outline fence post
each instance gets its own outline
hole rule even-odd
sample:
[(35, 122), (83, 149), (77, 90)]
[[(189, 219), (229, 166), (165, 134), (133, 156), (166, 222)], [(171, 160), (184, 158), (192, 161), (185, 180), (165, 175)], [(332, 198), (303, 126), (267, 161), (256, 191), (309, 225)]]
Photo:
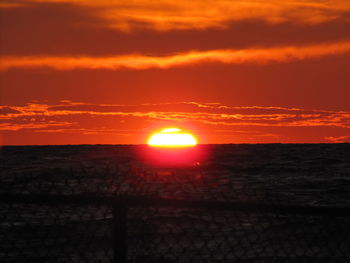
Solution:
[(119, 263), (126, 263), (127, 261), (127, 216), (128, 208), (126, 204), (124, 203), (113, 204), (113, 239), (114, 247), (113, 245), (114, 253), (114, 261), (112, 262)]

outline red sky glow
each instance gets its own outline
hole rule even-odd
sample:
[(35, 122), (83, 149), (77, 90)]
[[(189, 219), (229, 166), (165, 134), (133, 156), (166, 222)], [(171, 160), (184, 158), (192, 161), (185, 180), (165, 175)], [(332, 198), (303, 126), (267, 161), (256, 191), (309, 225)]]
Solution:
[(134, 1), (84, 0), (0, 0), (1, 31), (0, 64), (0, 142), (6, 145), (57, 144), (144, 144), (151, 133), (164, 127), (179, 127), (193, 132), (201, 143), (337, 143), (350, 141), (350, 2), (346, 0), (286, 0), (200, 1), (138, 0)]

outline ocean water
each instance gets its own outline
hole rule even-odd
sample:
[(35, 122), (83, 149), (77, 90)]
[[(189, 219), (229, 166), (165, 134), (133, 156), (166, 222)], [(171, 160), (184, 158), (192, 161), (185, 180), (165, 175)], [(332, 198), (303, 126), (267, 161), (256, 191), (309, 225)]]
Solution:
[(310, 205), (346, 206), (350, 204), (350, 144), (264, 144), (258, 145), (242, 144), (240, 145), (198, 145), (198, 151), (204, 154), (205, 158), (194, 159), (188, 154), (190, 161), (184, 166), (174, 166), (170, 163), (159, 167), (150, 162), (139, 153), (149, 151), (148, 146), (104, 145), (52, 146), (6, 146), (1, 149), (1, 182), (0, 191), (8, 193), (27, 192), (44, 193), (55, 192), (69, 194), (88, 192), (89, 193), (109, 193), (129, 195), (149, 194), (169, 197), (173, 195), (183, 198), (190, 197), (204, 199), (234, 200), (271, 201)]
[[(91, 197), (106, 196), (136, 196), (168, 199), (197, 200), (267, 204), (338, 207), (350, 207), (350, 144), (264, 144), (254, 145), (243, 144), (239, 145), (199, 145), (194, 152), (181, 152), (177, 154), (154, 151), (143, 145), (13, 146), (1, 147), (0, 178), (0, 194), (24, 194), (29, 196), (36, 194), (66, 196), (87, 195)], [(151, 206), (145, 207), (130, 207), (126, 219), (128, 262), (350, 262), (349, 217), (338, 217), (314, 215), (260, 213), (237, 211), (223, 211), (210, 208), (197, 209)], [(13, 202), (9, 200), (0, 200), (0, 262), (114, 262), (115, 219), (112, 205), (78, 204), (67, 202), (62, 204)], [(159, 156), (163, 162), (155, 162)]]

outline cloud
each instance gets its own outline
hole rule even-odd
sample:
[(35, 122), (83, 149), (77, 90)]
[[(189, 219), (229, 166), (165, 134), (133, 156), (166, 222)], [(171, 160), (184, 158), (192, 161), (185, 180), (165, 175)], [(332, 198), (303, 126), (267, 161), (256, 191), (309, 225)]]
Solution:
[(41, 57), (37, 56), (9, 57), (3, 57), (0, 66), (0, 70), (7, 70), (13, 68), (29, 68), (48, 67), (57, 70), (90, 69), (107, 69), (114, 70), (122, 68), (135, 69), (139, 70), (153, 68), (160, 68), (164, 69), (174, 67), (187, 66), (195, 64), (212, 62), (228, 64), (252, 64), (283, 63), (293, 61), (323, 57), (324, 56), (345, 54), (350, 52), (350, 41), (346, 42), (342, 42), (312, 45), (302, 46), (290, 46), (267, 48), (254, 48), (235, 50), (231, 49), (225, 50), (193, 51), (174, 55), (166, 56), (125, 55), (120, 56), (100, 57)]
[(251, 18), (249, 19), (229, 22), (225, 29), (219, 28), (208, 28), (204, 30), (193, 29), (170, 31), (159, 31), (144, 29), (132, 33), (116, 30), (105, 26), (105, 21), (101, 18), (96, 16), (96, 9), (65, 3), (46, 4), (33, 4), (19, 8), (10, 8), (0, 10), (3, 25), (2, 32), (1, 54), (9, 56), (33, 56), (37, 55), (68, 56), (104, 56), (128, 54), (145, 54), (149, 56), (159, 56), (183, 53), (193, 50), (201, 51), (214, 50), (241, 49), (251, 47), (274, 47), (286, 45), (301, 45), (328, 42), (337, 42), (350, 40), (350, 20), (338, 19), (319, 24), (306, 25), (292, 21), (288, 21), (278, 24)]
[(321, 23), (332, 20), (341, 18), (348, 12), (350, 12), (350, 3), (346, 0), (335, 0), (330, 2), (314, 0), (286, 0), (282, 1), (274, 0), (256, 0), (234, 1), (218, 0), (214, 1), (208, 0), (179, 1), (165, 0), (152, 1), (146, 0), (136, 0), (132, 1), (126, 0), (113, 1), (105, 0), (22, 0), (21, 3), (67, 3), (95, 9), (96, 15), (102, 18), (106, 21), (106, 26), (112, 27), (121, 30), (128, 31), (139, 28), (148, 28), (161, 31), (172, 30), (194, 29), (201, 30), (212, 27), (223, 28), (232, 21), (248, 19), (258, 19), (266, 21), (270, 23), (279, 23), (287, 21), (294, 21), (297, 23)]
[(325, 137), (325, 140), (329, 141), (333, 143), (346, 143), (344, 142), (350, 143), (350, 135), (347, 135), (343, 136), (331, 136)]
[(43, 122), (23, 123), (0, 123), (0, 130), (7, 131), (17, 131), (25, 129), (29, 129), (36, 130), (45, 128), (54, 127), (68, 126), (72, 125), (72, 123), (66, 122), (46, 121), (48, 122)]
[(19, 3), (7, 2), (1, 2), (0, 4), (0, 8), (16, 8), (25, 6), (27, 5)]
[(250, 106), (240, 107), (215, 103), (192, 102), (140, 104), (129, 105), (113, 104), (99, 104), (76, 102), (66, 100), (52, 105), (38, 102), (14, 106), (2, 106), (1, 110), (11, 108), (11, 111), (0, 111), (0, 132), (4, 136), (6, 144), (31, 144), (102, 143), (144, 143), (147, 137), (152, 131), (161, 127), (172, 126), (177, 126), (192, 130), (202, 138), (204, 143), (228, 143), (232, 142), (253, 143), (286, 142), (343, 142), (348, 140), (350, 125), (350, 111), (340, 111), (264, 106)]
[(0, 106), (0, 115), (13, 114), (17, 114), (21, 112), (12, 108), (13, 107)]
[[(93, 125), (98, 122), (98, 118), (105, 120), (112, 118), (108, 125), (102, 129), (113, 131), (113, 126), (118, 119), (122, 123), (133, 118), (140, 120), (149, 120), (178, 122), (199, 123), (214, 126), (244, 126), (267, 127), (335, 127), (350, 129), (350, 112), (344, 111), (334, 111), (312, 110), (293, 108), (252, 106), (250, 107), (236, 107), (223, 105), (215, 103), (203, 103), (191, 102), (156, 104), (126, 105), (98, 104), (91, 104), (77, 103), (65, 101), (60, 104), (55, 105), (39, 104), (29, 104), (22, 106), (12, 106), (14, 112), (0, 114), (0, 119), (7, 122), (6, 125), (0, 126), (0, 130), (14, 130), (31, 128), (35, 129), (44, 128), (51, 126), (68, 126), (75, 130), (81, 128), (79, 125), (85, 117), (92, 131), (97, 128)], [(14, 128), (11, 129), (11, 122)]]

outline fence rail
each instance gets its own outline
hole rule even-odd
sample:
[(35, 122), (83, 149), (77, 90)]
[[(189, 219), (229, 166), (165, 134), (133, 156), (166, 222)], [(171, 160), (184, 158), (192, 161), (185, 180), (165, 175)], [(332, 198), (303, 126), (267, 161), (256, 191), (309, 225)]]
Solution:
[(57, 204), (94, 204), (133, 207), (160, 207), (164, 206), (168, 207), (189, 208), (196, 208), (222, 210), (238, 211), (245, 212), (264, 213), (269, 212), (281, 214), (289, 214), (335, 216), (350, 216), (350, 207), (309, 206), (273, 204), (260, 204), (248, 202), (230, 202), (224, 201), (202, 200), (166, 199), (141, 196), (107, 196), (85, 195), (50, 195), (40, 194), (34, 195), (20, 194), (14, 195), (8, 194), (0, 195), (0, 203), (4, 203), (8, 204), (13, 203), (41, 203), (54, 205)]

